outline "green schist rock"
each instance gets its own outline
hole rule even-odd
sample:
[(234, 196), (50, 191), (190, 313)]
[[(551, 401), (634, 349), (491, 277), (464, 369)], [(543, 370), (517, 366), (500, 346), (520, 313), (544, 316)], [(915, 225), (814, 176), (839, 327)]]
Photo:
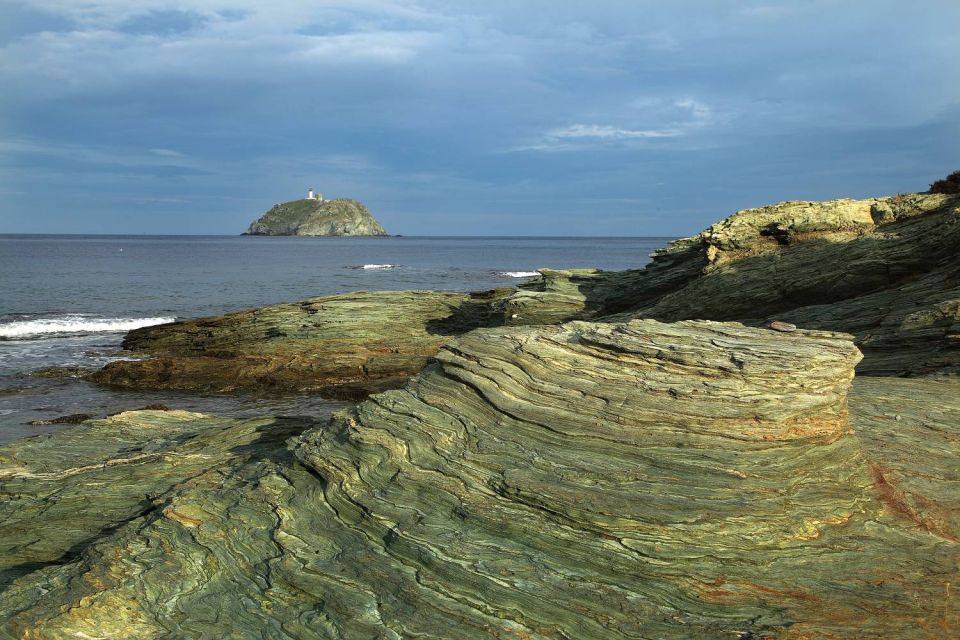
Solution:
[(355, 200), (342, 198), (330, 200), (303, 199), (277, 204), (252, 224), (243, 235), (352, 236), (384, 236), (389, 235), (363, 204)]
[(163, 507), (165, 494), (182, 481), (228, 462), (233, 466), (249, 458), (259, 459), (284, 446), (283, 440), (308, 428), (312, 423), (307, 419), (275, 418), (236, 420), (183, 411), (128, 411), (63, 432), (29, 438), (0, 447), (0, 590), (13, 578), (44, 565), (68, 561), (87, 544), (133, 518)]
[[(947, 453), (940, 453), (930, 475), (917, 471), (934, 448), (958, 452), (960, 403), (957, 382), (874, 379), (853, 396), (854, 433), (847, 418), (847, 393), (859, 353), (844, 335), (800, 330), (786, 334), (729, 323), (685, 322), (668, 325), (648, 320), (619, 324), (573, 322), (562, 326), (480, 329), (448, 343), (431, 366), (402, 389), (379, 394), (297, 439), (294, 458), (275, 441), (233, 448), (244, 456), (182, 473), (180, 482), (126, 522), (74, 548), (61, 564), (39, 565), (0, 595), (0, 628), (11, 637), (456, 638), (541, 638), (950, 637), (960, 613), (950, 591), (959, 560), (955, 521), (934, 516), (960, 507)], [(76, 509), (96, 512), (101, 484), (60, 473), (58, 491), (85, 493), (91, 500)], [(15, 506), (48, 502), (57, 492), (21, 493), (28, 479), (2, 496)], [(860, 436), (883, 419), (905, 443), (894, 451), (877, 451), (891, 435)], [(163, 474), (204, 432), (152, 463)], [(49, 513), (38, 505), (18, 527), (42, 529)], [(85, 428), (90, 446), (110, 429), (100, 420)], [(147, 425), (170, 414), (124, 414)], [(219, 423), (225, 433), (243, 433), (242, 422)], [(118, 492), (116, 503), (137, 504), (139, 496)], [(885, 417), (891, 407), (903, 405), (901, 420)], [(50, 443), (79, 433), (73, 431), (48, 437)], [(223, 438), (211, 429), (208, 447)], [(857, 408), (868, 402), (862, 423)]]
[(694, 237), (677, 240), (653, 254), (653, 262), (644, 269), (610, 272), (591, 270), (542, 270), (543, 278), (521, 286), (519, 292), (501, 304), (506, 324), (524, 325), (582, 319), (617, 321), (638, 317), (670, 321), (686, 319), (734, 320), (759, 326), (769, 319), (783, 320), (802, 327), (853, 333), (865, 357), (858, 371), (870, 375), (917, 375), (960, 372), (960, 263), (956, 259), (960, 236), (960, 196), (937, 194), (910, 194), (887, 198), (817, 202), (790, 202), (738, 212)]
[(405, 379), (418, 373), (443, 342), (455, 335), (490, 323), (495, 310), (490, 304), (513, 291), (506, 289), (468, 294), (423, 291), (356, 292), (236, 312), (222, 316), (148, 327), (129, 332), (123, 343), (124, 348), (153, 357), (143, 360), (113, 362), (91, 376), (93, 381), (110, 386), (143, 389), (174, 389), (224, 392), (239, 390), (266, 392), (312, 390), (329, 396), (354, 398), (401, 385)]

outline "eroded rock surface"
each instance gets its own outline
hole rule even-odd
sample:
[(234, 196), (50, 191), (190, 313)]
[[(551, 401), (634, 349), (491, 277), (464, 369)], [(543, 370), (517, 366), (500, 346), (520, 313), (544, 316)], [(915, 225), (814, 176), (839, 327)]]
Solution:
[(960, 372), (960, 262), (957, 258), (960, 241), (960, 197), (941, 194), (912, 194), (886, 198), (816, 202), (789, 202), (739, 212), (693, 237), (677, 240), (653, 255), (653, 263), (645, 269), (617, 272), (544, 270), (542, 280), (529, 285), (505, 302), (505, 322), (513, 325), (610, 316), (615, 320), (642, 316), (669, 322), (684, 319), (735, 320), (757, 325), (773, 318), (804, 327), (853, 333), (866, 358), (858, 371), (870, 375), (913, 375)]
[[(946, 462), (929, 475), (911, 472), (911, 445), (898, 452), (873, 452), (887, 436), (864, 439), (850, 427), (847, 394), (859, 354), (845, 335), (799, 330), (787, 333), (726, 323), (684, 322), (669, 325), (647, 320), (625, 324), (573, 322), (562, 326), (481, 329), (442, 347), (435, 363), (403, 389), (379, 394), (299, 438), (294, 453), (274, 445), (235, 461), (188, 474), (148, 510), (87, 544), (64, 564), (50, 564), (16, 580), (0, 597), (1, 628), (12, 637), (511, 638), (949, 637), (957, 628), (958, 607), (949, 590), (959, 562), (953, 522), (928, 515), (960, 506)], [(909, 442), (930, 430), (956, 453), (960, 394), (951, 394), (940, 413), (923, 404), (905, 405), (904, 416), (887, 424)], [(857, 418), (857, 393), (852, 404), (856, 432), (868, 430), (890, 410), (881, 400)], [(889, 393), (879, 378), (864, 392), (869, 399)], [(927, 411), (925, 418), (906, 419), (909, 410)], [(893, 386), (900, 398), (918, 390)]]
[(453, 336), (489, 323), (493, 310), (490, 303), (506, 295), (510, 289), (468, 294), (425, 291), (361, 292), (309, 299), (298, 303), (275, 305), (213, 317), (143, 328), (129, 332), (122, 345), (127, 349), (150, 357), (142, 360), (113, 362), (91, 376), (92, 381), (112, 386), (141, 389), (173, 389), (220, 392), (241, 390), (258, 392), (312, 390), (334, 397), (356, 398), (372, 392), (400, 386), (404, 380), (420, 371), (441, 344)]

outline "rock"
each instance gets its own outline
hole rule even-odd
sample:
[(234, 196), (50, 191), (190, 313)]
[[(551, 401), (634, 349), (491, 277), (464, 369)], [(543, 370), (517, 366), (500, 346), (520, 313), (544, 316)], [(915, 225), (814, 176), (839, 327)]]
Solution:
[(123, 343), (124, 348), (145, 356), (149, 359), (113, 362), (91, 376), (92, 381), (114, 387), (141, 389), (173, 389), (212, 392), (247, 391), (266, 393), (300, 390), (316, 391), (333, 398), (361, 398), (369, 393), (395, 387), (420, 370), (448, 338), (489, 323), (495, 311), (491, 304), (513, 290), (495, 290), (470, 294), (421, 291), (381, 292), (361, 292), (325, 297), (231, 313), (224, 316), (147, 327), (129, 332)]
[(161, 403), (151, 403), (137, 409), (127, 409), (107, 414), (107, 417), (111, 417), (117, 415), (131, 411), (174, 411), (171, 408)]
[(156, 509), (154, 502), (179, 483), (229, 460), (231, 465), (252, 457), (266, 457), (286, 439), (306, 429), (311, 423), (296, 419), (263, 418), (250, 420), (223, 419), (191, 412), (161, 411), (125, 412), (105, 419), (91, 421), (74, 429), (30, 438), (0, 446), (0, 590), (6, 587), (12, 579), (46, 564), (59, 564), (75, 557), (78, 549), (126, 522)]
[(81, 414), (72, 414), (58, 417), (51, 419), (44, 419), (33, 420), (27, 423), (33, 426), (38, 426), (58, 424), (78, 424), (95, 417), (94, 414), (79, 413)]
[[(858, 379), (849, 400), (856, 432), (863, 444), (876, 487), (888, 511), (907, 523), (955, 543), (960, 542), (960, 466), (957, 462), (960, 451), (960, 380), (955, 378), (937, 379), (906, 379), (866, 377)], [(954, 555), (960, 561), (960, 547)]]
[(31, 376), (50, 379), (75, 378), (85, 379), (97, 369), (81, 367), (46, 367), (31, 372)]
[(772, 320), (767, 322), (764, 326), (769, 329), (780, 332), (788, 333), (793, 332), (797, 330), (797, 326), (790, 323), (780, 321)]
[[(904, 194), (888, 198), (819, 202), (790, 202), (738, 212), (694, 237), (677, 240), (653, 254), (653, 262), (644, 269), (619, 272), (542, 270), (544, 279), (521, 286), (519, 292), (501, 304), (507, 325), (582, 319), (618, 321), (639, 317), (670, 321), (686, 319), (734, 320), (760, 326), (769, 318), (803, 327), (853, 333), (865, 357), (858, 371), (871, 375), (915, 375), (960, 372), (960, 356), (949, 337), (960, 330), (956, 309), (960, 296), (960, 266), (955, 257), (960, 240), (960, 196), (940, 194)], [(878, 211), (889, 211), (878, 220)]]
[[(894, 394), (858, 423), (856, 402), (849, 403), (857, 433), (849, 426), (847, 392), (859, 354), (846, 335), (800, 330), (785, 335), (730, 323), (682, 322), (671, 325), (645, 321), (480, 329), (442, 347), (435, 362), (403, 389), (381, 393), (295, 440), (295, 459), (278, 444), (279, 431), (256, 438), (249, 423), (182, 416), (210, 424), (185, 428), (181, 445), (165, 448), (174, 433), (170, 413), (123, 414), (142, 436), (157, 422), (158, 456), (130, 468), (159, 485), (180, 478), (160, 496), (145, 485), (146, 503), (123, 480), (107, 504), (118, 505), (97, 535), (84, 519), (66, 558), (54, 559), (69, 539), (56, 536), (30, 568), (15, 549), (18, 577), (0, 596), (0, 630), (14, 637), (121, 637), (458, 638), (925, 637), (950, 635), (960, 612), (946, 585), (956, 578), (957, 545), (921, 502), (928, 495), (944, 510), (959, 506), (948, 453), (957, 454), (960, 396), (947, 384), (934, 390), (950, 409), (941, 415), (918, 403), (904, 403), (903, 447), (876, 455), (859, 434), (917, 388), (875, 385), (866, 396)], [(142, 453), (86, 454), (87, 460), (48, 460), (115, 432), (98, 420), (78, 442), (74, 430), (43, 441), (55, 445), (7, 465), (2, 504), (22, 519), (7, 525), (21, 536), (55, 530), (47, 508), (57, 486), (87, 518), (100, 512), (98, 501), (79, 501), (114, 486), (107, 475), (123, 468), (103, 461)], [(911, 470), (912, 463), (937, 447), (940, 455), (930, 476)], [(46, 476), (48, 465), (85, 471)]]
[(319, 200), (304, 199), (277, 204), (252, 224), (243, 235), (354, 236), (384, 236), (389, 235), (362, 203), (351, 199)]

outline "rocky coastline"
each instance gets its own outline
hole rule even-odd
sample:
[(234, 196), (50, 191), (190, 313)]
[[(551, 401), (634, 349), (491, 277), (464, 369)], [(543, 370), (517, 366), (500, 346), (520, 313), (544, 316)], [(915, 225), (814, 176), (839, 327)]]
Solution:
[(242, 235), (265, 236), (387, 236), (387, 232), (373, 216), (364, 204), (356, 200), (345, 198), (327, 200), (316, 198), (308, 198), (277, 204), (252, 223)]
[(327, 422), (269, 416), (245, 421), (163, 409), (128, 412), (0, 447), (0, 637), (473, 638), (940, 638), (960, 634), (960, 602), (955, 595), (960, 555), (960, 351), (960, 195), (920, 193), (872, 199), (782, 203), (743, 211), (656, 252), (650, 267), (619, 272), (542, 269), (539, 278), (518, 288), (475, 293), (359, 292), (133, 330), (123, 344), (138, 360), (115, 362), (89, 375), (90, 381), (119, 388), (235, 392), (309, 391), (359, 401)]

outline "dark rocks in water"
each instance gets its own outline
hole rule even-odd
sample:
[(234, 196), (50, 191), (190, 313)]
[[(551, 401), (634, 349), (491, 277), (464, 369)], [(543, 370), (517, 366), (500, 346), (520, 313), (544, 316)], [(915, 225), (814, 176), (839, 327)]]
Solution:
[(386, 231), (363, 204), (355, 200), (347, 199), (324, 200), (310, 199), (302, 199), (276, 205), (252, 224), (243, 235), (306, 236), (388, 236)]
[[(956, 578), (958, 494), (955, 490), (960, 403), (955, 381), (868, 380), (862, 392), (847, 394), (859, 354), (846, 335), (802, 330), (786, 334), (721, 322), (572, 323), (547, 327), (505, 327), (472, 331), (442, 347), (433, 364), (403, 389), (377, 395), (293, 440), (295, 458), (281, 441), (309, 425), (218, 419), (180, 412), (130, 413), (46, 438), (0, 448), (1, 537), (10, 586), (0, 594), (0, 630), (14, 637), (60, 637), (519, 638), (934, 637), (954, 627), (960, 610), (946, 585)], [(894, 430), (901, 443), (884, 450)], [(886, 417), (894, 406), (903, 421)]]
[(33, 426), (38, 426), (60, 424), (78, 424), (95, 417), (94, 414), (79, 413), (62, 416), (51, 419), (43, 419), (33, 420), (27, 423)]
[(134, 409), (126, 409), (119, 411), (117, 411), (107, 414), (107, 417), (115, 416), (124, 413), (132, 411), (174, 411), (171, 408), (161, 403), (151, 403), (142, 407)]
[(84, 367), (47, 367), (30, 372), (30, 375), (41, 378), (52, 379), (75, 378), (85, 379), (98, 370)]

